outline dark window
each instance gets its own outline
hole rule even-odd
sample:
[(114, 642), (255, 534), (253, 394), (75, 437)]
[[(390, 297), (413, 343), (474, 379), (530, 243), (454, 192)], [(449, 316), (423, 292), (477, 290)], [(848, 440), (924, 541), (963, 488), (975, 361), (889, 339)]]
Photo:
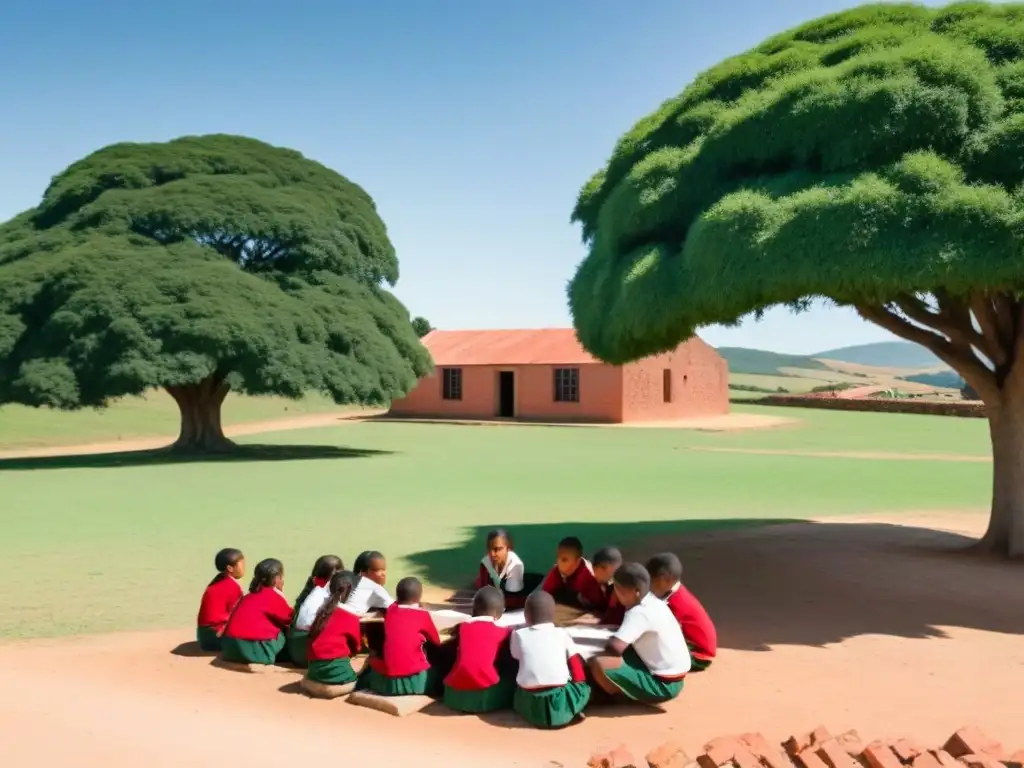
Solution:
[(442, 398), (445, 400), (462, 400), (462, 368), (442, 368)]
[(554, 370), (554, 400), (557, 402), (579, 402), (579, 368), (560, 368)]
[(671, 369), (663, 369), (663, 401), (666, 403), (672, 403), (672, 373)]

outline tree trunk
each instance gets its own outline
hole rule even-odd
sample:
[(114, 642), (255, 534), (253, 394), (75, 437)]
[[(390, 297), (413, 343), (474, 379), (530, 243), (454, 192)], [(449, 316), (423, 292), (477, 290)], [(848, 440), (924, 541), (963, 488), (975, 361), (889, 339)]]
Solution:
[(988, 407), (988, 414), (993, 456), (993, 488), (989, 526), (977, 548), (986, 551), (1014, 557), (1024, 556), (1024, 386), (1014, 381), (1014, 391), (1004, 391), (999, 403)]
[(180, 429), (178, 438), (171, 447), (175, 451), (194, 453), (219, 453), (228, 452), (235, 448), (235, 444), (224, 435), (221, 422), (221, 408), (230, 388), (225, 382), (223, 376), (213, 375), (195, 385), (170, 386), (166, 388), (178, 405), (180, 413)]

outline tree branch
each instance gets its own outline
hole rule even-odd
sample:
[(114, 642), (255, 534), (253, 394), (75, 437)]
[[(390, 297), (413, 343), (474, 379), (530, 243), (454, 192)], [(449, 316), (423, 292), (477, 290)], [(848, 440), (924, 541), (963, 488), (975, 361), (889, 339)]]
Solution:
[(976, 348), (992, 360), (988, 341), (974, 329), (969, 312), (965, 305), (943, 293), (936, 292), (937, 311), (932, 311), (918, 296), (906, 295), (899, 297), (895, 303), (905, 315), (916, 322), (947, 336), (954, 347), (959, 347), (960, 353), (973, 355), (971, 347)]
[(1007, 345), (1011, 342), (1010, 338), (1004, 337), (999, 326), (999, 320), (995, 306), (988, 295), (981, 293), (974, 293), (970, 299), (969, 310), (977, 321), (981, 331), (981, 335), (988, 344), (983, 350), (997, 368), (1002, 369), (1010, 358), (1010, 353), (1007, 349)]
[[(960, 373), (985, 401), (993, 402), (999, 399), (999, 391), (994, 372), (984, 365), (970, 349), (954, 343), (935, 332), (915, 325), (889, 311), (882, 306), (858, 305), (854, 306), (860, 316), (902, 338), (922, 345), (929, 349), (952, 368)], [(907, 314), (913, 319), (913, 315)]]

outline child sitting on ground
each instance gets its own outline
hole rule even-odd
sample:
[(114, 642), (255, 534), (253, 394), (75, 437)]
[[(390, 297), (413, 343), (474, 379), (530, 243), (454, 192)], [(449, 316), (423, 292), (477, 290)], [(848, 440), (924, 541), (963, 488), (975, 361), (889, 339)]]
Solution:
[(357, 678), (351, 663), (351, 657), (359, 653), (361, 645), (360, 617), (343, 605), (355, 585), (356, 575), (347, 571), (338, 571), (332, 575), (329, 585), (328, 598), (319, 608), (309, 628), (307, 679), (327, 685), (344, 685), (355, 682)]
[(547, 591), (536, 591), (527, 598), (525, 608), (526, 627), (516, 630), (512, 635), (510, 643), (510, 655), (519, 662), (513, 705), (516, 712), (528, 722), (539, 728), (557, 728), (567, 725), (580, 716), (590, 697), (590, 687), (585, 681), (585, 670), (578, 649), (566, 630), (555, 626), (555, 600)]
[(294, 604), (295, 618), (289, 632), (288, 645), (289, 656), (294, 664), (305, 668), (307, 661), (308, 632), (320, 608), (329, 598), (328, 584), (335, 573), (344, 568), (341, 558), (335, 555), (322, 555), (315, 561), (311, 574)]
[(606, 655), (591, 658), (590, 667), (595, 683), (606, 693), (612, 696), (622, 695), (645, 704), (661, 704), (678, 696), (683, 687), (683, 680), (690, 668), (690, 656), (680, 627), (665, 602), (650, 594), (650, 578), (644, 566), (634, 563), (626, 563), (617, 570), (614, 577), (614, 586), (618, 600), (627, 610), (622, 624), (606, 645)]
[(510, 655), (509, 642), (511, 630), (496, 623), (503, 615), (505, 606), (504, 597), (498, 588), (488, 585), (478, 590), (473, 599), (472, 617), (455, 628), (453, 642), (456, 646), (454, 666), (445, 679), (444, 703), (453, 710), (469, 713), (491, 712), (511, 707), (515, 691), (515, 664)]
[(368, 613), (384, 611), (394, 602), (385, 588), (387, 563), (383, 555), (376, 551), (363, 551), (356, 559), (353, 571), (360, 577), (346, 602), (347, 607), (360, 616), (364, 616)]
[(282, 591), (284, 575), (283, 563), (275, 559), (266, 559), (259, 562), (255, 568), (249, 591), (240, 601), (234, 610), (225, 628), (222, 639), (222, 658), (228, 662), (269, 665), (288, 660), (285, 631), (292, 621), (293, 611)]
[(717, 650), (717, 633), (714, 625), (703, 605), (681, 582), (683, 570), (681, 562), (675, 554), (664, 553), (652, 557), (646, 565), (651, 578), (651, 590), (654, 595), (666, 602), (671, 612), (679, 624), (691, 654), (691, 671), (705, 671), (715, 659)]
[(221, 650), (221, 636), (233, 610), (243, 595), (243, 589), (239, 582), (245, 575), (245, 559), (241, 550), (230, 548), (219, 550), (215, 557), (215, 568), (218, 573), (204, 590), (197, 618), (197, 642), (202, 650), (214, 652)]
[(556, 553), (556, 563), (546, 576), (541, 586), (542, 590), (552, 595), (558, 604), (584, 608), (604, 602), (604, 593), (594, 576), (590, 564), (583, 556), (583, 546), (577, 537), (566, 537), (559, 542)]
[(476, 591), (489, 585), (498, 589), (503, 593), (505, 606), (510, 609), (522, 608), (527, 595), (537, 583), (528, 588), (524, 563), (514, 551), (511, 537), (505, 529), (497, 529), (489, 532), (486, 540), (487, 554), (482, 558), (474, 585)]
[(435, 695), (437, 691), (437, 680), (424, 648), (425, 644), (436, 647), (440, 645), (440, 637), (430, 612), (420, 607), (422, 596), (422, 585), (415, 577), (406, 577), (399, 581), (396, 590), (397, 601), (389, 606), (384, 617), (383, 654), (369, 658), (365, 680), (361, 684), (376, 693), (387, 696), (418, 695)]
[(603, 600), (597, 605), (587, 606), (593, 611), (598, 612), (601, 617), (600, 624), (617, 627), (622, 623), (625, 611), (615, 596), (613, 581), (614, 574), (622, 564), (623, 559), (620, 551), (614, 547), (604, 547), (595, 553), (591, 562), (595, 579), (601, 590)]

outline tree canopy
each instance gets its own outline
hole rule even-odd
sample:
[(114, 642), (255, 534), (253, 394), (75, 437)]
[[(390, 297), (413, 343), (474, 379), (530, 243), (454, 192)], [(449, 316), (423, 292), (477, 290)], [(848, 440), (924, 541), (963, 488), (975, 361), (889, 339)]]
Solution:
[(986, 402), (993, 431), (996, 485), (989, 542), (1024, 555), (1024, 364), (1017, 364), (1024, 341), (1024, 102), (1024, 5), (970, 2), (939, 8), (879, 3), (828, 16), (783, 33), (708, 70), (620, 139), (607, 164), (582, 188), (573, 214), (589, 250), (568, 288), (570, 308), (581, 343), (600, 359), (617, 364), (672, 348), (704, 325), (733, 323), (778, 304), (800, 309), (819, 297), (856, 309), (863, 317), (907, 339), (925, 345), (964, 376)]
[(408, 391), (433, 365), (412, 328), (408, 311), (383, 287), (398, 280), (398, 260), (370, 195), (344, 177), (296, 152), (240, 136), (214, 135), (184, 138), (160, 144), (117, 144), (88, 155), (54, 178), (38, 206), (0, 226), (0, 401), (61, 408), (105, 405), (112, 399), (164, 386), (183, 408), (183, 432), (192, 431), (192, 443), (220, 442), (219, 406), (228, 391), (298, 397), (311, 389), (327, 393), (340, 403), (382, 404)]
[(425, 318), (421, 316), (418, 316), (412, 319), (412, 326), (418, 337), (421, 338), (429, 333), (433, 329), (429, 321)]

